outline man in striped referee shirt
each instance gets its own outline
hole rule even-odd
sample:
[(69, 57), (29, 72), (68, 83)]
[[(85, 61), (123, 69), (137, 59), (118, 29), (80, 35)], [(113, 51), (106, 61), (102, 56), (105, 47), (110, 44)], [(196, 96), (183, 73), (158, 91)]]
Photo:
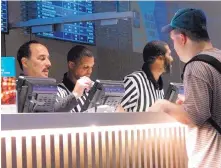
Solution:
[(67, 55), (68, 68), (68, 72), (65, 73), (63, 79), (62, 83), (58, 84), (58, 87), (57, 102), (59, 102), (68, 97), (73, 97), (77, 98), (77, 102), (71, 102), (71, 98), (70, 101), (69, 106), (65, 105), (64, 108), (59, 109), (59, 111), (61, 111), (82, 112), (84, 106), (88, 95), (86, 91), (90, 89), (92, 82), (89, 78), (92, 72), (94, 64), (94, 57), (92, 52), (86, 47), (81, 45), (78, 45), (71, 48)]
[(122, 100), (121, 105), (125, 111), (130, 112), (144, 112), (148, 110), (148, 109), (156, 100), (164, 98), (163, 81), (161, 75), (165, 72), (170, 70), (171, 64), (173, 60), (171, 56), (171, 52), (166, 42), (160, 41), (152, 41), (147, 43), (143, 51), (143, 58), (144, 62), (142, 70), (131, 73), (133, 74), (128, 75), (124, 78), (125, 94)]
[(165, 100), (157, 101), (148, 111), (157, 112), (161, 111), (167, 113), (182, 123), (187, 124), (188, 128), (186, 136), (186, 144), (189, 161), (188, 166), (190, 168), (221, 168), (221, 135), (218, 130), (221, 128), (221, 74), (212, 66), (206, 62), (198, 61), (188, 62), (196, 56), (200, 54), (205, 54), (217, 59), (221, 63), (221, 50), (214, 48), (210, 40), (207, 30), (207, 26), (206, 17), (203, 11), (199, 9), (194, 9), (189, 8), (185, 9), (180, 9), (175, 15), (169, 25), (163, 28), (163, 31), (171, 33), (169, 34), (174, 44), (174, 47), (178, 55), (183, 62), (187, 63), (184, 74), (184, 91), (185, 99), (182, 101), (179, 100), (179, 104), (174, 104)]

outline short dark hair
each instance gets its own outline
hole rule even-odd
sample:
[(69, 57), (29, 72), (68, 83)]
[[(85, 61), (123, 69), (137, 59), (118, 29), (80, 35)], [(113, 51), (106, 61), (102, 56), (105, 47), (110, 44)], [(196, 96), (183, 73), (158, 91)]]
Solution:
[(208, 30), (193, 31), (191, 31), (179, 28), (174, 28), (176, 29), (172, 29), (176, 32), (174, 33), (179, 33), (184, 35), (191, 39), (192, 41), (199, 42), (203, 41), (207, 42), (210, 41), (209, 35), (207, 31)]
[(86, 47), (81, 45), (77, 45), (73, 47), (69, 50), (69, 51), (67, 55), (67, 62), (71, 61), (76, 63), (77, 62), (83, 57), (85, 56), (92, 57), (93, 57), (93, 53)]
[(41, 43), (35, 40), (30, 40), (32, 41), (29, 41), (25, 43), (21, 46), (20, 47), (17, 53), (17, 60), (21, 69), (22, 71), (23, 69), (23, 68), (21, 60), (23, 57), (29, 58), (31, 54), (30, 45), (33, 44), (41, 44)]
[(169, 45), (166, 42), (157, 40), (156, 41), (152, 41), (147, 43), (143, 50), (143, 60), (145, 63), (152, 64), (156, 58), (156, 57), (161, 55), (165, 55), (167, 51), (165, 47), (165, 46)]

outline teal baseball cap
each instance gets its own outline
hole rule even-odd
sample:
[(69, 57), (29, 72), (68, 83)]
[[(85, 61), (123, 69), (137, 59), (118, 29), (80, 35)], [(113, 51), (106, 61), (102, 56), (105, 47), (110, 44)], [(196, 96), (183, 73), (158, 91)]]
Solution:
[(169, 25), (167, 25), (162, 28), (162, 32), (167, 33), (168, 33), (174, 29), (178, 28), (193, 32), (206, 31), (207, 29), (207, 22), (205, 13), (200, 9), (188, 8), (183, 8), (185, 9), (180, 9), (176, 12)]

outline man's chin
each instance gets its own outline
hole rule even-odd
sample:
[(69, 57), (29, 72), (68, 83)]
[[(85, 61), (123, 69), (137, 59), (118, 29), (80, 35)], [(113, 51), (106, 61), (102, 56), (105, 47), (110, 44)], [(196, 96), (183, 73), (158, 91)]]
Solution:
[(77, 80), (80, 79), (80, 78), (85, 76), (86, 77), (90, 78), (91, 75), (84, 75), (82, 76), (77, 78)]
[(48, 73), (45, 73), (41, 74), (41, 77), (46, 78), (48, 78)]
[(92, 75), (87, 75), (88, 78), (92, 77), (90, 76)]

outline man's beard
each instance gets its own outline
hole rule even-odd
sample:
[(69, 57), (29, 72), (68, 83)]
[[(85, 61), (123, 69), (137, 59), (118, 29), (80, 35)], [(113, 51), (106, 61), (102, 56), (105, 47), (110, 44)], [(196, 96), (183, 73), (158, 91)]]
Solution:
[(172, 64), (167, 60), (165, 60), (164, 65), (165, 73), (171, 74), (172, 70)]

